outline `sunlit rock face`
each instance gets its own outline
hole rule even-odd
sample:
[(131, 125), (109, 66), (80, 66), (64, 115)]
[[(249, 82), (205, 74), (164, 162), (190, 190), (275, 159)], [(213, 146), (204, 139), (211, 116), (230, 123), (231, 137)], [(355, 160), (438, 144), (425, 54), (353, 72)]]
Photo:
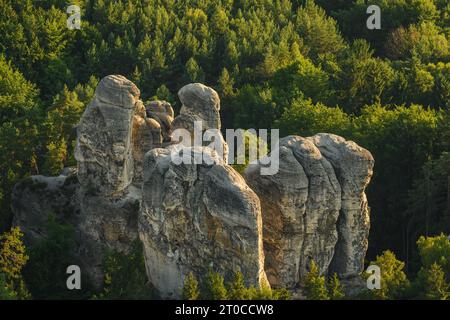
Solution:
[(142, 205), (139, 220), (139, 234), (144, 245), (147, 269), (151, 281), (164, 297), (178, 297), (186, 275), (191, 271), (201, 280), (208, 271), (209, 266), (229, 277), (239, 270), (243, 273), (248, 285), (258, 286), (266, 281), (264, 270), (264, 257), (262, 245), (262, 226), (259, 199), (237, 172), (206, 147), (192, 148), (192, 162), (196, 152), (203, 153), (203, 157), (210, 157), (214, 165), (181, 164), (176, 166), (171, 160), (170, 153), (174, 147), (163, 149), (155, 149), (148, 153), (145, 161)]

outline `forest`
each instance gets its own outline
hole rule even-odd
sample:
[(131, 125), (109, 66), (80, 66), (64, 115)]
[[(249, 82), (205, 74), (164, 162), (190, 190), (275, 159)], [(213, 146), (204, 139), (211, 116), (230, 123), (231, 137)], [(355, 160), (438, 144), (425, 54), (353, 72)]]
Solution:
[[(279, 128), (281, 137), (291, 134), (307, 136), (322, 132), (335, 133), (355, 142), (372, 152), (375, 162), (374, 174), (366, 194), (371, 210), (371, 225), (367, 263), (374, 261), (391, 265), (391, 291), (377, 292), (379, 299), (409, 297), (448, 298), (450, 275), (450, 220), (450, 4), (447, 0), (177, 0), (61, 0), (0, 0), (0, 259), (0, 297), (70, 297), (56, 284), (47, 284), (52, 275), (39, 272), (49, 267), (45, 263), (64, 266), (64, 246), (70, 246), (70, 227), (51, 220), (49, 238), (36, 248), (24, 248), (19, 230), (12, 228), (11, 193), (15, 183), (31, 175), (58, 175), (64, 167), (76, 165), (73, 154), (76, 135), (75, 128), (100, 79), (109, 74), (123, 74), (140, 88), (143, 101), (158, 99), (169, 101), (177, 112), (180, 107), (176, 91), (189, 82), (201, 82), (216, 89), (221, 98), (222, 128)], [(128, 283), (113, 267), (121, 263), (132, 269), (136, 284), (142, 270), (138, 256), (131, 263), (110, 253), (111, 278), (103, 293), (96, 293), (97, 299), (120, 290), (114, 281)], [(381, 30), (369, 30), (366, 26), (368, 5), (378, 5), (381, 9)], [(66, 8), (70, 3), (81, 7), (81, 29), (68, 29)], [(326, 280), (311, 269), (312, 297), (331, 297), (324, 288)], [(129, 293), (147, 297), (145, 289), (130, 288)], [(223, 279), (211, 273), (210, 278), (223, 286)], [(198, 286), (192, 277), (184, 290)], [(237, 274), (235, 286), (245, 291)], [(198, 297), (197, 289), (193, 289), (186, 296)], [(56, 250), (61, 253), (61, 257), (50, 254)], [(92, 297), (91, 292), (85, 292), (83, 298)], [(275, 294), (286, 298), (286, 292)]]

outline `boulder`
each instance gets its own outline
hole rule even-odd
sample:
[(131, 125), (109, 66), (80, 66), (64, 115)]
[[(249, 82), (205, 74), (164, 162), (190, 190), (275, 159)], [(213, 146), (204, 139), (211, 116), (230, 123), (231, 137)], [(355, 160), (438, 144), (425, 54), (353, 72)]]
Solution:
[(163, 101), (151, 101), (146, 107), (146, 111), (147, 117), (155, 120), (160, 125), (161, 129), (161, 134), (164, 142), (170, 142), (170, 136), (172, 129), (172, 123), (174, 119), (174, 112), (172, 107), (169, 102)]
[(191, 272), (202, 280), (210, 267), (228, 277), (232, 276), (238, 270), (242, 272), (248, 285), (259, 286), (267, 281), (264, 271), (264, 255), (262, 247), (262, 225), (259, 198), (247, 185), (242, 177), (211, 150), (205, 147), (191, 148), (193, 158), (197, 152), (203, 153), (203, 157), (209, 157), (212, 165), (180, 164), (176, 166), (170, 157), (176, 146), (172, 146), (164, 149), (154, 149), (147, 154), (145, 159), (142, 204), (139, 220), (139, 234), (144, 246), (147, 272), (151, 282), (160, 292), (163, 298), (179, 298), (185, 275)]

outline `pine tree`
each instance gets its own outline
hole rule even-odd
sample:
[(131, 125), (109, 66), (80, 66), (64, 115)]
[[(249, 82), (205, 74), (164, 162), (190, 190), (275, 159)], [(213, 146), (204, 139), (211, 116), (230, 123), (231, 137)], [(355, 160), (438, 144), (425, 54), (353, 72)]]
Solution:
[(278, 289), (272, 290), (272, 299), (275, 300), (291, 300), (292, 298), (291, 293), (285, 288), (282, 288)]
[(329, 296), (331, 300), (338, 300), (344, 298), (345, 294), (342, 286), (336, 273), (334, 273), (332, 277), (329, 279), (328, 284), (328, 288)]
[(183, 299), (188, 300), (197, 300), (199, 296), (199, 293), (198, 282), (192, 272), (191, 271), (185, 279), (182, 294)]
[(330, 298), (327, 291), (325, 277), (320, 275), (318, 267), (314, 261), (315, 260), (311, 260), (308, 274), (306, 276), (304, 284), (305, 289), (305, 293), (308, 300), (329, 300)]
[(237, 271), (234, 276), (234, 280), (230, 283), (228, 291), (229, 293), (229, 299), (234, 300), (244, 300), (249, 299), (249, 292), (244, 283), (243, 274), (239, 271)]
[(433, 263), (430, 267), (425, 270), (425, 294), (426, 298), (434, 300), (447, 300), (450, 296), (449, 290), (450, 286), (446, 281), (444, 272), (439, 264)]
[(8, 290), (14, 293), (20, 299), (28, 299), (30, 296), (25, 286), (22, 276), (22, 271), (29, 258), (26, 253), (26, 249), (22, 241), (23, 233), (21, 232), (19, 227), (13, 227), (10, 231), (5, 233), (0, 236), (1, 247), (0, 248), (0, 272), (4, 274), (6, 279), (6, 286), (8, 286)]
[(65, 139), (62, 137), (60, 141), (50, 142), (47, 148), (48, 152), (46, 156), (44, 167), (46, 172), (51, 175), (58, 175), (64, 167), (64, 164), (66, 160), (67, 154), (67, 147)]
[(218, 273), (214, 272), (210, 269), (207, 276), (204, 286), (202, 294), (202, 298), (208, 300), (226, 300), (228, 295), (226, 288), (224, 284), (224, 278)]
[(17, 296), (15, 292), (10, 289), (10, 287), (7, 282), (6, 277), (3, 273), (0, 273), (0, 301), (3, 300), (10, 300), (17, 299)]
[(220, 76), (218, 80), (219, 91), (224, 98), (228, 97), (232, 97), (234, 94), (234, 90), (233, 85), (234, 87), (234, 81), (230, 76), (229, 71), (225, 68), (223, 68)]

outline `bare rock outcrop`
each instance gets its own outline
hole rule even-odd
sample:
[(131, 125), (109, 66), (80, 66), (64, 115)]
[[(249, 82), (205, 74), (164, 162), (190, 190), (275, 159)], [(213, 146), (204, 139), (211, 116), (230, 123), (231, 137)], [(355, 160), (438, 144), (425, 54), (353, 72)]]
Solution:
[[(368, 203), (364, 191), (370, 179), (374, 162), (371, 153), (352, 142), (331, 134), (320, 134), (306, 138), (291, 136), (281, 139), (275, 150), (279, 151), (279, 172), (273, 175), (260, 175), (262, 164), (250, 165), (242, 176), (226, 163), (228, 146), (220, 132), (220, 98), (213, 89), (198, 83), (186, 85), (178, 92), (182, 107), (176, 118), (171, 105), (164, 101), (141, 102), (139, 88), (122, 76), (112, 75), (101, 80), (79, 123), (76, 150), (77, 169), (55, 177), (32, 176), (17, 184), (12, 193), (14, 224), (22, 228), (28, 242), (32, 244), (46, 234), (44, 226), (50, 212), (76, 229), (75, 255), (81, 260), (82, 268), (98, 288), (102, 283), (102, 259), (105, 248), (127, 253), (136, 239), (142, 240), (148, 278), (164, 297), (178, 298), (185, 276), (191, 271), (201, 280), (210, 267), (228, 277), (239, 269), (248, 285), (258, 286), (269, 283), (274, 287), (296, 287), (307, 270), (310, 260), (314, 259), (323, 274), (337, 272), (343, 276), (353, 277), (362, 271), (370, 224)], [(189, 136), (196, 136), (199, 122), (202, 146), (188, 146), (175, 138), (175, 129), (185, 129)], [(223, 149), (223, 156), (208, 146), (206, 130), (217, 132), (212, 137)], [(190, 163), (173, 161), (174, 155), (188, 155)], [(203, 162), (197, 163), (200, 154)]]
[(102, 79), (96, 89), (93, 101), (87, 107), (80, 121), (78, 128), (75, 155), (78, 165), (78, 179), (82, 185), (88, 185), (105, 195), (120, 193), (132, 182), (134, 170), (131, 135), (133, 118), (142, 103), (139, 99), (140, 91), (133, 83), (122, 76), (109, 76)]
[(246, 181), (260, 198), (262, 207), (265, 268), (270, 284), (275, 287), (293, 287), (299, 284), (301, 277), (306, 274), (311, 258), (317, 263), (322, 274), (337, 272), (342, 276), (354, 276), (362, 271), (364, 258), (367, 247), (368, 230), (370, 225), (366, 198), (364, 192), (372, 174), (373, 158), (368, 151), (338, 136), (329, 134), (319, 134), (313, 137), (307, 138), (292, 136), (281, 139), (279, 145), (280, 160), (278, 173), (271, 176), (258, 175), (260, 164), (249, 166), (245, 172)]
[(76, 200), (76, 193), (79, 187), (76, 172), (68, 172), (55, 177), (49, 177), (38, 175), (29, 177), (17, 183), (14, 187), (12, 194), (12, 209), (14, 213), (13, 221), (13, 225), (19, 226), (24, 233), (26, 244), (33, 243), (48, 234), (45, 227), (50, 215), (59, 219), (63, 219), (69, 223), (78, 226), (80, 213), (79, 204)]
[(300, 276), (306, 273), (310, 260), (314, 259), (322, 272), (326, 272), (333, 255), (337, 239), (336, 222), (339, 214), (341, 189), (331, 164), (325, 159), (315, 145), (307, 139), (296, 136), (290, 136), (280, 140), (279, 147), (280, 157), (278, 174), (270, 176), (259, 175), (259, 165), (249, 166), (245, 173), (246, 180), (252, 188), (260, 196), (263, 214), (264, 238), (264, 246), (266, 258), (266, 270), (269, 281), (274, 286), (279, 287), (283, 286), (294, 287), (299, 281)]
[(209, 149), (205, 147), (192, 148), (192, 158), (198, 152), (203, 153), (203, 157), (210, 157), (212, 165), (181, 164), (176, 166), (171, 160), (171, 154), (176, 146), (163, 149), (155, 149), (147, 154), (144, 169), (143, 197), (141, 214), (139, 220), (139, 234), (144, 246), (148, 274), (151, 281), (164, 297), (179, 297), (184, 278), (189, 272), (193, 272), (200, 280), (207, 273), (209, 266), (227, 276), (231, 276), (236, 271), (241, 271), (248, 284), (256, 286), (267, 282), (264, 271), (264, 255), (262, 245), (262, 225), (259, 199), (239, 174)]

